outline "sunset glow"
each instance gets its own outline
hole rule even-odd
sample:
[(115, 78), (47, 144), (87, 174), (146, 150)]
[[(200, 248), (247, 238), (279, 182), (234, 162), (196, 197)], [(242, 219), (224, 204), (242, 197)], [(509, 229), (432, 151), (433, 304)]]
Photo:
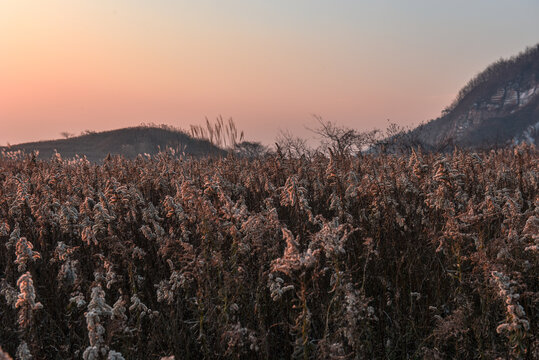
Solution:
[(109, 1), (55, 0), (48, 1), (9, 0), (0, 2), (0, 145), (60, 137), (62, 130), (77, 134), (87, 129), (100, 131), (151, 122), (185, 128), (221, 114), (233, 118), (248, 138), (270, 144), (281, 128), (302, 135), (309, 135), (305, 127), (312, 124), (312, 113), (351, 127), (365, 130), (386, 125), (388, 119), (403, 126), (414, 125), (437, 116), (469, 78), (502, 55), (509, 56), (539, 41), (538, 3), (531, 1), (456, 1), (448, 2), (418, 1), (245, 1), (156, 1), (120, 0)]

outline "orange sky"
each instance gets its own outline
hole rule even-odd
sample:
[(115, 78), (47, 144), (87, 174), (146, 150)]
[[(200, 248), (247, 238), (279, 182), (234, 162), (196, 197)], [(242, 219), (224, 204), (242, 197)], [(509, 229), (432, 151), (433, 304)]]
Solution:
[(288, 129), (301, 136), (310, 136), (305, 126), (315, 126), (310, 114), (363, 130), (385, 126), (388, 119), (402, 125), (412, 125), (437, 116), (470, 77), (499, 57), (515, 54), (538, 41), (539, 27), (534, 15), (539, 14), (539, 5), (530, 1), (514, 1), (508, 6), (502, 1), (451, 2), (413, 1), (324, 1), (320, 0), (272, 1), (244, 0), (214, 1), (202, 0), (188, 4), (182, 1), (160, 0), (149, 2), (138, 0), (85, 1), (81, 0), (5, 0), (0, 3), (0, 145), (60, 137), (62, 130), (77, 134), (87, 129), (99, 131), (151, 122), (185, 128), (221, 114), (233, 118), (249, 139), (271, 143), (280, 129)]

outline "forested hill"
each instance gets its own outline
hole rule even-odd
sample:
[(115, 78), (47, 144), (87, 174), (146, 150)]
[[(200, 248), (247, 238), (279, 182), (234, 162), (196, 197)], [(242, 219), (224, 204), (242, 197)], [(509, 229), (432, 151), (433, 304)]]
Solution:
[(539, 43), (535, 46), (527, 49), (518, 55), (508, 59), (502, 59), (492, 64), (473, 78), (461, 89), (453, 103), (442, 111), (442, 116), (416, 128), (414, 132), (423, 144), (436, 148), (457, 145), (470, 148), (481, 148), (504, 145), (511, 142), (518, 143), (524, 141), (537, 144), (539, 139)]

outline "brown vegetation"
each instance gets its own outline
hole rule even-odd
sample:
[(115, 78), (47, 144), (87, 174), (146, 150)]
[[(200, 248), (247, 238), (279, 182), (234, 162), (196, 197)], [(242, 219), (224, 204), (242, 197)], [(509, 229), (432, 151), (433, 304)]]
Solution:
[(539, 152), (530, 146), (474, 154), (456, 150), (453, 154), (365, 155), (350, 156), (339, 149), (331, 156), (292, 157), (282, 152), (262, 158), (178, 158), (170, 152), (131, 160), (110, 156), (100, 166), (82, 159), (66, 161), (57, 156), (45, 163), (32, 155), (3, 153), (0, 158), (0, 358), (17, 357), (43, 359), (154, 359), (174, 355), (179, 359), (260, 359), (485, 358), (538, 358), (539, 252)]

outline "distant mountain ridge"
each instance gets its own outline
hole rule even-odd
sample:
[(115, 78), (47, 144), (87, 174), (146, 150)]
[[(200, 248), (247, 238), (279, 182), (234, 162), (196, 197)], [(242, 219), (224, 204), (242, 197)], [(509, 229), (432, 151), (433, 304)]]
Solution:
[[(155, 154), (160, 150), (170, 147), (189, 155), (197, 156), (225, 154), (223, 150), (206, 140), (195, 139), (184, 132), (167, 126), (139, 126), (101, 132), (89, 132), (83, 135), (64, 139), (24, 143), (10, 146), (9, 150), (14, 151), (21, 150), (28, 152), (38, 150), (40, 159), (50, 159), (56, 151), (66, 158), (73, 158), (77, 155), (86, 156), (89, 161), (102, 161), (108, 154), (115, 155), (122, 155), (132, 159), (140, 154)], [(6, 146), (1, 150), (8, 150)]]
[(456, 145), (468, 148), (483, 148), (495, 146), (501, 146), (513, 142), (518, 143), (523, 141), (538, 144), (539, 140), (539, 43), (514, 57), (493, 63), (471, 80), (460, 92), (452, 104), (442, 111), (442, 116), (416, 128), (411, 132), (419, 141), (429, 147), (437, 149)]

